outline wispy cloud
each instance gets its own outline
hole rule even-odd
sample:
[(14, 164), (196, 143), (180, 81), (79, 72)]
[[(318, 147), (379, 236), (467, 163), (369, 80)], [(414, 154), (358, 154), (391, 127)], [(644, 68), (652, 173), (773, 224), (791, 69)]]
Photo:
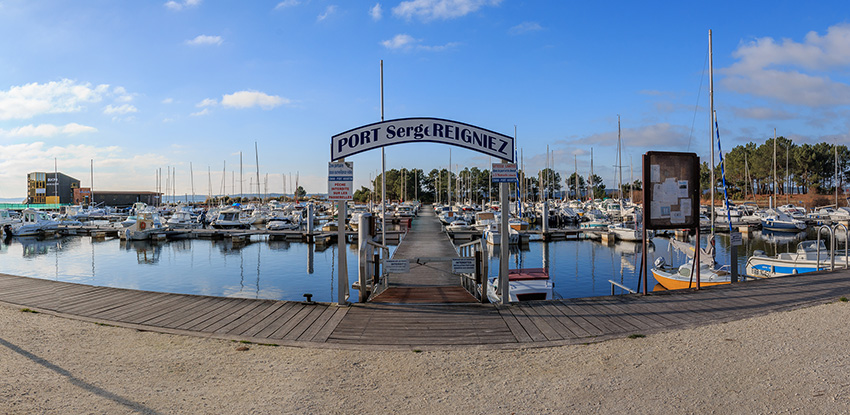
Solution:
[(41, 114), (78, 112), (84, 110), (84, 104), (100, 102), (105, 96), (110, 95), (109, 85), (104, 84), (93, 86), (88, 83), (80, 83), (67, 79), (42, 84), (32, 83), (20, 86), (14, 86), (6, 91), (0, 91), (0, 120), (19, 119), (27, 119)]
[(402, 2), (392, 10), (395, 16), (409, 20), (416, 17), (424, 21), (439, 20), (445, 20), (458, 18), (477, 11), (484, 6), (495, 6), (500, 4), (502, 0), (411, 0)]
[(288, 8), (296, 6), (300, 4), (300, 1), (296, 0), (286, 0), (277, 4), (275, 8), (275, 10)]
[(162, 104), (170, 104), (174, 102), (173, 98), (166, 98), (161, 101)]
[(165, 3), (165, 7), (171, 10), (178, 11), (182, 10), (186, 8), (191, 8), (200, 5), (201, 0), (188, 0), (178, 1), (172, 0)]
[(63, 126), (58, 126), (50, 124), (30, 125), (14, 128), (8, 131), (0, 129), (0, 136), (11, 137), (41, 137), (48, 138), (60, 135), (64, 135), (71, 136), (83, 133), (90, 133), (97, 132), (96, 128), (75, 123), (70, 123)]
[(837, 70), (844, 72), (850, 63), (850, 24), (840, 24), (828, 28), (826, 35), (822, 36), (815, 32), (809, 32), (802, 43), (787, 39), (777, 41), (770, 37), (760, 38), (741, 44), (733, 54), (738, 61), (719, 72), (727, 76), (720, 82), (726, 87), (738, 93), (749, 94), (791, 104), (818, 107), (842, 105), (850, 104), (850, 84), (832, 79), (838, 75), (831, 75), (829, 71)]
[(509, 30), (509, 34), (514, 35), (518, 35), (533, 32), (540, 31), (544, 29), (539, 23), (535, 22), (523, 22), (519, 24), (510, 28)]
[(399, 34), (390, 39), (380, 42), (381, 45), (390, 50), (403, 51), (418, 50), (430, 52), (440, 52), (457, 47), (461, 43), (457, 42), (452, 42), (442, 45), (422, 45), (420, 40), (416, 39), (409, 35), (405, 34)]
[(385, 48), (393, 50), (400, 50), (407, 49), (411, 48), (414, 44), (418, 42), (416, 39), (409, 35), (405, 34), (398, 34), (391, 39), (382, 41), (381, 43)]
[(214, 106), (218, 104), (217, 99), (207, 98), (200, 102), (201, 103), (196, 104), (196, 107), (200, 108), (205, 107)]
[(317, 17), (317, 21), (323, 21), (333, 14), (337, 11), (337, 6), (335, 5), (330, 5), (328, 6), (327, 6), (324, 12), (318, 16)]
[(381, 20), (383, 14), (382, 7), (380, 3), (376, 3), (370, 10), (369, 14), (374, 21), (378, 21)]
[(184, 41), (188, 45), (194, 46), (209, 45), (214, 45), (218, 46), (222, 44), (223, 38), (220, 36), (198, 35), (193, 39)]
[(224, 95), (221, 101), (221, 105), (225, 107), (238, 108), (249, 108), (258, 106), (267, 110), (282, 105), (291, 103), (290, 100), (282, 97), (271, 95), (256, 91), (240, 91), (232, 94)]
[(104, 108), (103, 113), (109, 115), (122, 114), (135, 113), (139, 111), (135, 106), (128, 104), (118, 106), (108, 105)]
[(190, 114), (190, 116), (196, 117), (201, 116), (207, 115), (211, 112), (209, 108), (204, 108), (203, 110), (196, 112)]

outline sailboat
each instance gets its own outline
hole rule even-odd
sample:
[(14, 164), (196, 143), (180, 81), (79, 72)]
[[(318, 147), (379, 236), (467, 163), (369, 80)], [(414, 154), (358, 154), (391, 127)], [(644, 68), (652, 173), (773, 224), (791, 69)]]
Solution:
[(618, 240), (631, 241), (641, 241), (643, 237), (643, 231), (641, 225), (640, 215), (636, 212), (630, 222), (626, 220), (626, 215), (624, 211), (624, 202), (622, 196), (622, 166), (620, 118), (618, 114), (618, 160), (617, 164), (619, 168), (619, 180), (618, 182), (620, 199), (617, 207), (619, 210), (619, 216), (621, 221), (608, 226), (608, 231), (614, 233)]

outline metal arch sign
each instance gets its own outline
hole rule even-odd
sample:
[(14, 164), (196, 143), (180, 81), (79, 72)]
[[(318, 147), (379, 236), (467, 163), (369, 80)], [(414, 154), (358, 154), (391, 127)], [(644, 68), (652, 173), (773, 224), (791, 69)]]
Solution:
[(331, 160), (336, 160), (373, 149), (398, 144), (417, 142), (429, 142), (447, 144), (465, 148), (511, 162), (515, 162), (515, 143), (512, 137), (460, 122), (436, 118), (402, 118), (362, 126), (333, 136), (331, 144)]

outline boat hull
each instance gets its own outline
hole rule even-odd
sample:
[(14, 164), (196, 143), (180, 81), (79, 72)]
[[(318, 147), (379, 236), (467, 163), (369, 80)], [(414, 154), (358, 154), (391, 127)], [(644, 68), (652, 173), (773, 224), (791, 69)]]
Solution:
[[(684, 278), (679, 277), (679, 274), (673, 274), (653, 269), (652, 273), (657, 282), (662, 285), (666, 289), (671, 290), (692, 288), (696, 288), (696, 279)], [(703, 287), (717, 285), (730, 284), (730, 280), (726, 279), (718, 281), (706, 280), (701, 278), (700, 283), (700, 287)]]

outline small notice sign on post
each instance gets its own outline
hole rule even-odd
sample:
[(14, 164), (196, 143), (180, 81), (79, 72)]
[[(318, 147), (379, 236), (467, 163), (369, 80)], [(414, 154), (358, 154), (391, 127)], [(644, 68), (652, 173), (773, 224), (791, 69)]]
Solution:
[(351, 200), (353, 197), (353, 162), (329, 162), (328, 177), (328, 200)]
[(742, 246), (742, 233), (740, 232), (731, 232), (730, 235), (730, 245), (733, 246)]
[(517, 183), (517, 163), (493, 163), (491, 173), (492, 171), (492, 183)]
[(410, 273), (410, 264), (408, 260), (402, 259), (385, 259), (384, 262), (385, 271), (389, 273)]
[(475, 273), (475, 258), (471, 257), (464, 257), (462, 258), (452, 258), (452, 273), (458, 274)]

